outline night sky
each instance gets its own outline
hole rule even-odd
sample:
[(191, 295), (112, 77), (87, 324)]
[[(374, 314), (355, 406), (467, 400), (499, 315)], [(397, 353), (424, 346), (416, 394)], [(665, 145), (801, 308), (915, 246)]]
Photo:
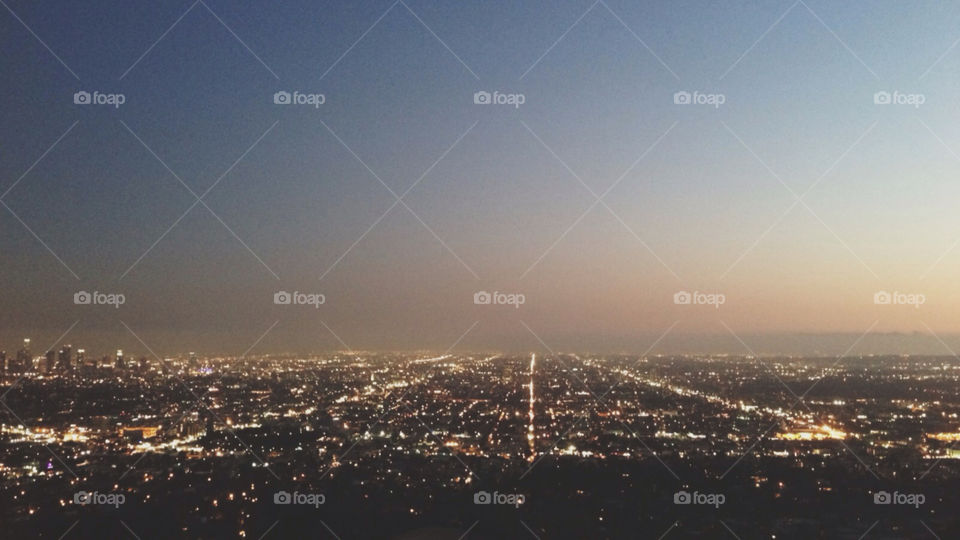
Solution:
[[(227, 354), (364, 349), (646, 351), (675, 351), (788, 352), (844, 349), (869, 330), (869, 350), (945, 352), (960, 328), (959, 301), (960, 182), (960, 4), (883, 2), (515, 2), (223, 2), (35, 2), (2, 0), (0, 36), (0, 349), (14, 350), (29, 336), (38, 355), (47, 344), (70, 343), (100, 354), (116, 348), (168, 356), (188, 351)], [(674, 304), (677, 291), (720, 293), (726, 300), (720, 307)], [(77, 291), (124, 294), (122, 307), (74, 304)], [(523, 294), (522, 306), (474, 304), (477, 291)], [(277, 291), (324, 294), (323, 305), (276, 305)], [(878, 290), (924, 295), (923, 305), (876, 305)], [(123, 95), (122, 105), (73, 103), (79, 91)], [(324, 95), (320, 105), (274, 103), (275, 92)], [(523, 96), (521, 105), (474, 103), (480, 91)], [(723, 97), (723, 104), (675, 104), (675, 92)], [(887, 92), (903, 103), (875, 104), (876, 92)]]

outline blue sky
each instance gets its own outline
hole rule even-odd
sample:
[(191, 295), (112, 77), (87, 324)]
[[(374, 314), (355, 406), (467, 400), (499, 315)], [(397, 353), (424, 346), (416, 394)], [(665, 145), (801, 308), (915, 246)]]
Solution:
[[(208, 0), (198, 3), (99, 2), (95, 4), (10, 2), (1, 10), (0, 165), (4, 264), (0, 279), (4, 344), (29, 334), (50, 342), (77, 320), (74, 341), (141, 347), (120, 320), (163, 354), (192, 349), (241, 353), (278, 320), (257, 347), (262, 351), (379, 347), (448, 347), (469, 328), (463, 347), (640, 348), (672, 326), (681, 335), (817, 333), (910, 332), (955, 333), (960, 323), (951, 307), (960, 294), (952, 279), (960, 260), (956, 175), (960, 142), (957, 105), (960, 7), (941, 2), (619, 2), (285, 2), (282, 6)], [(677, 290), (722, 291), (728, 300), (720, 310), (683, 310), (670, 299)], [(472, 293), (487, 289), (524, 293), (528, 303), (513, 312), (473, 305)], [(322, 292), (328, 300), (321, 309), (289, 310), (270, 301), (277, 289)], [(129, 300), (119, 311), (73, 305), (72, 293), (82, 289), (124, 293)], [(921, 309), (874, 305), (869, 298), (880, 289), (923, 292), (929, 300)], [(272, 97), (279, 90), (324, 94), (320, 108), (274, 105)], [(71, 96), (79, 90), (124, 94), (123, 106), (77, 106)], [(523, 106), (475, 106), (472, 95), (481, 90), (525, 95)], [(724, 95), (722, 107), (675, 105), (677, 91)], [(923, 106), (874, 104), (877, 91), (924, 96)]]

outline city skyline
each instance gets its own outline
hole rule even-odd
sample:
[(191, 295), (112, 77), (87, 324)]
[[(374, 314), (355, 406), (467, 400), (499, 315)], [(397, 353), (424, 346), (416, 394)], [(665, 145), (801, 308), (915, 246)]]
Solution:
[(358, 538), (412, 540), (688, 538), (869, 540), (953, 538), (960, 527), (960, 217), (960, 3), (922, 0), (645, 1), (430, 0), (89, 2), (0, 0), (0, 530), (9, 538), (257, 538)]

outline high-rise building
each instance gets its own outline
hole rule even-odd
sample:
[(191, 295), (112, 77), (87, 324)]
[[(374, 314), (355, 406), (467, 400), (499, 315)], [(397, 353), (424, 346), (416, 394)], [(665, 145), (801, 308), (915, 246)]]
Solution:
[(56, 353), (52, 350), (48, 350), (45, 354), (45, 365), (44, 367), (45, 373), (49, 374), (53, 373), (55, 369), (56, 357)]
[(76, 364), (78, 367), (83, 366), (85, 359), (85, 350), (81, 348), (78, 348), (77, 353), (76, 360)]
[(194, 352), (189, 352), (189, 360), (188, 365), (190, 369), (197, 369), (200, 367), (198, 362), (196, 353)]
[(148, 360), (146, 356), (141, 356), (139, 359), (139, 371), (142, 372), (146, 372), (150, 369), (149, 368)]
[(125, 362), (122, 349), (118, 349), (116, 353), (114, 368), (121, 370), (125, 369)]
[(5, 374), (8, 368), (7, 363), (7, 354), (5, 350), (1, 350), (0, 353), (0, 372)]
[(32, 358), (30, 350), (30, 338), (25, 338), (23, 342), (23, 348), (19, 350), (17, 354), (16, 365), (14, 371), (18, 373), (24, 373), (32, 369)]
[(58, 367), (60, 371), (70, 371), (72, 367), (71, 363), (72, 351), (72, 346), (68, 344), (60, 349), (59, 354), (59, 360)]

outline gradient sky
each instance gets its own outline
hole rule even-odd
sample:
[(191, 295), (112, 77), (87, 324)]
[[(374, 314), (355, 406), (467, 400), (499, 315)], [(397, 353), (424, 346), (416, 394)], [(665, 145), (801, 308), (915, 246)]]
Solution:
[[(0, 348), (11, 350), (27, 335), (40, 350), (79, 320), (63, 341), (100, 352), (117, 347), (144, 352), (131, 330), (160, 356), (191, 350), (214, 353), (276, 352), (372, 348), (615, 350), (642, 352), (670, 328), (656, 352), (704, 350), (748, 352), (731, 331), (758, 352), (843, 351), (868, 329), (882, 337), (864, 340), (876, 351), (948, 352), (931, 333), (953, 344), (960, 329), (958, 271), (960, 172), (960, 5), (943, 2), (557, 2), (282, 2), (43, 2), (7, 1), (0, 13), (0, 191), (0, 252)], [(76, 290), (123, 292), (127, 303), (120, 309), (72, 304)], [(676, 290), (722, 292), (727, 302), (720, 308), (673, 305)], [(476, 290), (519, 292), (527, 298), (522, 308), (473, 305)], [(323, 93), (327, 101), (319, 108), (274, 105), (276, 90)], [(273, 305), (275, 290), (324, 293), (322, 308)], [(878, 290), (924, 293), (924, 306), (875, 306), (871, 297)], [(121, 108), (74, 105), (76, 90), (125, 94)], [(677, 90), (725, 94), (721, 108), (674, 105)], [(477, 90), (525, 94), (520, 108), (474, 105)], [(923, 106), (876, 106), (872, 94), (881, 91), (924, 94)], [(429, 169), (429, 173), (350, 250), (396, 200), (377, 177), (399, 196)], [(167, 167), (198, 195), (216, 187), (157, 242), (196, 200)], [(588, 207), (619, 179), (602, 204)]]

